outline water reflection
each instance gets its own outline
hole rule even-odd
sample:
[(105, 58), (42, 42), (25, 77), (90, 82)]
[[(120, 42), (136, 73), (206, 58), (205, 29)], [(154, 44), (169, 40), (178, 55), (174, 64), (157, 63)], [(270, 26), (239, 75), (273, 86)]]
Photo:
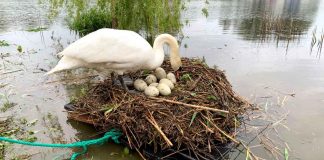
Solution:
[[(248, 40), (260, 42), (268, 42), (274, 40), (278, 42), (281, 41), (288, 41), (298, 40), (300, 36), (306, 33), (309, 29), (313, 21), (313, 17), (318, 9), (317, 5), (318, 1), (317, 0), (311, 1), (291, 0), (279, 1), (273, 1), (253, 0), (252, 2), (240, 1), (241, 2), (234, 1), (230, 1), (230, 6), (235, 6), (236, 4), (238, 9), (233, 9), (229, 11), (225, 11), (224, 14), (235, 11), (235, 17), (231, 16), (230, 17), (220, 18), (219, 24), (221, 24), (225, 32), (233, 27), (237, 34), (241, 36), (244, 40)], [(249, 4), (242, 4), (237, 5), (237, 2), (238, 3), (251, 3)]]

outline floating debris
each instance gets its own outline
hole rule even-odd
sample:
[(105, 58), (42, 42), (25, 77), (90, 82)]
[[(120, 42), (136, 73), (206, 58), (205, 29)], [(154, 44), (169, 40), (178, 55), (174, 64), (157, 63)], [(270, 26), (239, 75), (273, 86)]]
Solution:
[(21, 53), (22, 51), (22, 47), (23, 46), (19, 45), (18, 44), (17, 51)]
[(0, 47), (3, 47), (10, 46), (10, 45), (7, 41), (3, 40), (0, 40)]

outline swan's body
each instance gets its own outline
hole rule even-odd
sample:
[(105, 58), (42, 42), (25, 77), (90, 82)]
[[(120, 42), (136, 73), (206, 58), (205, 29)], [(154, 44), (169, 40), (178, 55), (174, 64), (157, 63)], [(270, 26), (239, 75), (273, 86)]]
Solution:
[(92, 68), (100, 72), (107, 73), (114, 72), (121, 76), (126, 72), (136, 71), (142, 69), (154, 69), (158, 67), (163, 63), (164, 55), (163, 44), (165, 43), (169, 44), (171, 50), (170, 55), (171, 66), (174, 70), (178, 70), (181, 65), (181, 61), (179, 53), (179, 47), (175, 38), (168, 34), (162, 34), (157, 37), (154, 42), (153, 48), (145, 39), (135, 32), (126, 30), (104, 29), (100, 29), (81, 38), (70, 45), (59, 54), (63, 56), (56, 66), (46, 74), (51, 74), (59, 71), (73, 69), (81, 67)]

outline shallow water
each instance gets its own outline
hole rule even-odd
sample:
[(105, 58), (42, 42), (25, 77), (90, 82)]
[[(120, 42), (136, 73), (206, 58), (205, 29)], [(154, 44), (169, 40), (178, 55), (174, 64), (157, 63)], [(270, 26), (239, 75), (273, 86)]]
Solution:
[[(210, 1), (207, 5), (203, 1), (193, 0), (186, 3), (187, 10), (182, 12), (182, 20), (190, 22), (182, 28), (184, 36), (181, 45), (181, 55), (189, 57), (205, 57), (209, 65), (216, 65), (225, 71), (236, 92), (252, 101), (273, 104), (268, 106), (282, 110), (290, 112), (286, 118), (285, 123), (288, 128), (278, 127), (278, 131), (281, 137), (289, 146), (290, 159), (321, 159), (324, 145), (324, 128), (321, 124), (324, 112), (322, 108), (324, 101), (324, 60), (316, 55), (317, 50), (316, 45), (310, 55), (310, 47), (313, 29), (317, 28), (317, 35), (321, 34), (324, 29), (324, 2), (319, 0), (286, 0), (282, 1), (244, 0)], [(10, 53), (10, 56), (0, 59), (0, 84), (10, 84), (0, 89), (0, 93), (11, 94), (9, 100), (19, 104), (0, 116), (14, 114), (20, 117), (25, 117), (29, 120), (38, 119), (38, 123), (31, 129), (38, 130), (38, 141), (47, 142), (70, 142), (80, 139), (92, 138), (96, 134), (91, 127), (68, 121), (63, 106), (72, 97), (77, 85), (73, 79), (87, 76), (92, 74), (87, 72), (73, 77), (69, 74), (70, 82), (57, 82), (60, 76), (47, 77), (43, 76), (44, 72), (54, 66), (58, 60), (54, 55), (79, 37), (75, 33), (69, 31), (61, 18), (53, 22), (47, 21), (45, 9), (40, 9), (36, 0), (29, 0), (24, 2), (4, 0), (0, 2), (0, 40), (5, 40), (12, 44), (8, 47), (0, 47), (0, 53)], [(89, 158), (100, 159), (133, 159), (134, 155), (123, 155), (121, 146), (108, 144), (103, 147), (94, 147), (90, 149)], [(293, 22), (291, 28), (298, 28), (296, 32), (274, 34), (270, 31), (264, 31), (261, 25), (268, 21), (269, 14), (273, 17), (279, 17), (285, 22)], [(68, 150), (58, 150), (23, 147), (24, 152), (34, 154), (33, 159), (50, 159), (68, 152)], [(49, 113), (57, 117), (57, 121), (63, 129), (52, 134), (51, 125), (42, 119)], [(265, 150), (255, 148), (256, 155), (270, 159), (269, 155)], [(42, 32), (28, 32), (24, 30), (44, 26), (50, 28)], [(204, 7), (208, 8), (209, 16), (205, 17), (201, 11)], [(20, 53), (16, 50), (18, 45), (22, 46), (24, 53)], [(13, 73), (3, 74), (10, 71), (18, 71)], [(295, 94), (295, 98), (288, 94)], [(268, 97), (266, 100), (259, 97)], [(245, 158), (243, 154), (239, 159)], [(284, 106), (281, 102), (285, 99)], [(273, 20), (273, 24), (279, 22)]]

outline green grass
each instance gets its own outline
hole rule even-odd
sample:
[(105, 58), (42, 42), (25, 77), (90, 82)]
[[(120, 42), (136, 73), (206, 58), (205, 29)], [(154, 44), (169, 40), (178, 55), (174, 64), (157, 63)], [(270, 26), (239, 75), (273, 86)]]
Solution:
[(284, 153), (285, 160), (289, 160), (289, 155), (288, 150), (289, 149), (285, 148)]
[(111, 28), (112, 26), (112, 22), (110, 14), (111, 13), (104, 9), (102, 9), (92, 8), (87, 11), (83, 12), (78, 16), (77, 16), (70, 21), (69, 26), (72, 30), (78, 31), (81, 35), (85, 35), (92, 32), (102, 28)]
[(181, 82), (182, 81), (192, 81), (191, 74), (187, 73), (183, 75), (180, 77)]

